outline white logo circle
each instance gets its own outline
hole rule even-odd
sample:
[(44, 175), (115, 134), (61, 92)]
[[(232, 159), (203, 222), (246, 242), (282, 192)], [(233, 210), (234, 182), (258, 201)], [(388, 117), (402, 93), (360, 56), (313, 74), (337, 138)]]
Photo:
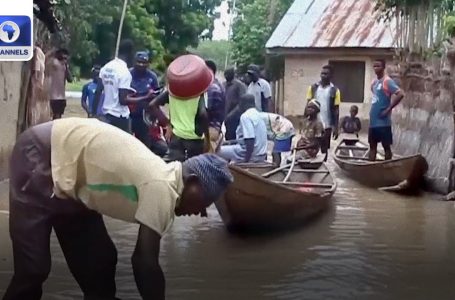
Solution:
[(20, 34), (20, 27), (14, 22), (10, 21), (6, 21), (1, 24), (0, 25), (0, 40), (5, 43), (14, 43), (19, 38)]

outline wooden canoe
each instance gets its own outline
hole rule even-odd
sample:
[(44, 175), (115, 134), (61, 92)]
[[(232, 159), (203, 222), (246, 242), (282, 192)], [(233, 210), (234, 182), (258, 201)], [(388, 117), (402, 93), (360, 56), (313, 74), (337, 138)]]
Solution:
[(336, 189), (336, 184), (326, 165), (322, 161), (316, 165), (312, 164), (309, 168), (303, 168), (304, 164), (296, 164), (287, 181), (283, 183), (290, 169), (290, 164), (278, 171), (271, 164), (256, 164), (230, 165), (230, 169), (234, 177), (234, 183), (230, 186), (222, 199), (216, 202), (216, 206), (225, 225), (231, 230), (274, 229), (298, 225), (316, 215), (327, 208), (330, 204), (330, 200)]
[(355, 138), (343, 138), (335, 150), (335, 161), (338, 165), (348, 176), (364, 185), (375, 188), (381, 188), (402, 185), (407, 189), (416, 189), (422, 181), (424, 175), (428, 169), (428, 165), (424, 157), (419, 154), (401, 157), (397, 156), (390, 160), (384, 160), (384, 156), (378, 152), (377, 160), (373, 162), (368, 160), (368, 155), (369, 147)]

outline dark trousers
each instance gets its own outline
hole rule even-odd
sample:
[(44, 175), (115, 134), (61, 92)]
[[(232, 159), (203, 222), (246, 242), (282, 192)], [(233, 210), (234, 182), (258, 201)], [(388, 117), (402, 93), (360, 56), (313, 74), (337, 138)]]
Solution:
[(37, 126), (24, 132), (19, 138), (12, 153), (10, 176), (10, 234), (13, 246), (14, 266), (14, 274), (3, 300), (34, 300), (41, 299), (42, 293), (42, 284), (46, 280), (51, 269), (50, 235), (53, 228), (56, 234), (70, 270), (84, 294), (84, 300), (114, 300), (116, 291), (115, 278), (117, 255), (115, 247), (107, 232), (101, 215), (87, 208), (79, 201), (71, 199), (59, 199), (52, 195), (53, 183), (50, 162), (51, 151), (50, 140), (52, 123), (48, 122)]
[(322, 153), (326, 154), (330, 148), (331, 141), (332, 135), (332, 129), (330, 128), (326, 129), (325, 128), (324, 134), (322, 138), (321, 147), (321, 153)]
[(149, 148), (151, 144), (151, 140), (149, 135), (149, 131), (147, 125), (144, 121), (142, 115), (140, 116), (131, 116), (131, 124), (132, 132), (135, 136), (138, 139), (145, 145)]
[(131, 120), (128, 116), (128, 118), (124, 117), (118, 117), (108, 114), (107, 113), (104, 117), (104, 121), (109, 124), (114, 126), (128, 133), (131, 133)]
[(204, 139), (198, 140), (191, 140), (183, 139), (174, 135), (173, 135), (169, 144), (169, 161), (184, 161), (189, 158), (202, 154), (204, 151)]
[(167, 154), (168, 150), (168, 146), (166, 142), (164, 140), (158, 139), (160, 140), (152, 140), (150, 146), (150, 150), (155, 154), (161, 157), (163, 157)]
[(53, 120), (61, 118), (65, 111), (65, 109), (67, 105), (67, 100), (65, 99), (51, 99), (50, 102), (50, 106), (52, 114), (52, 118)]
[(236, 108), (235, 110), (230, 113), (229, 114), (225, 121), (225, 125), (226, 129), (225, 138), (227, 140), (235, 140), (236, 138), (236, 131), (238, 126), (240, 122), (241, 113), (239, 109)]

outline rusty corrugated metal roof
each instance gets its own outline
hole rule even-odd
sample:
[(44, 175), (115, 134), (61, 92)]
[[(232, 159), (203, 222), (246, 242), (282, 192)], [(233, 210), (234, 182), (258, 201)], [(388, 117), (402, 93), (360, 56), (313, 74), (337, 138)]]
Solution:
[(371, 0), (296, 0), (292, 5), (275, 30), (266, 45), (267, 49), (276, 48), (389, 48), (394, 48), (395, 22), (385, 23), (377, 20), (378, 15), (374, 10), (375, 3)]

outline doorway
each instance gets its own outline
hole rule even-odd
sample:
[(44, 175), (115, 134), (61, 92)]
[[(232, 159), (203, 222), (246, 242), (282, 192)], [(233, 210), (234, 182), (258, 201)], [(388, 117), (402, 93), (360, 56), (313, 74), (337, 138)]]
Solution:
[(342, 102), (357, 103), (364, 103), (365, 77), (365, 61), (330, 61), (329, 63), (333, 68), (333, 83), (339, 88), (341, 95)]

